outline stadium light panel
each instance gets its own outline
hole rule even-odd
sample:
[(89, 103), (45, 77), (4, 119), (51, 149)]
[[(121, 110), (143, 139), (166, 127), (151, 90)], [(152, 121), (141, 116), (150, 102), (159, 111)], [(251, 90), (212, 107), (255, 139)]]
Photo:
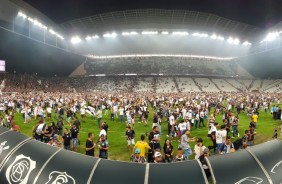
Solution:
[(156, 31), (143, 31), (142, 34), (145, 35), (155, 35), (159, 33)]
[(99, 38), (99, 36), (97, 35), (92, 36), (93, 39)]
[(81, 40), (79, 36), (75, 36), (71, 38), (71, 43), (76, 44), (81, 42)]
[(214, 34), (209, 37), (212, 39), (217, 39), (218, 37)]
[(136, 32), (122, 32), (122, 35), (126, 36), (133, 35), (138, 35), (138, 33)]
[(50, 29), (49, 28), (49, 32), (54, 35), (57, 33), (54, 31), (55, 30)]
[(34, 19), (33, 19), (29, 17), (28, 16), (28, 21), (33, 22), (34, 22)]
[(181, 36), (189, 35), (189, 33), (187, 32), (173, 32), (172, 35), (183, 35)]
[(19, 12), (18, 11), (18, 16), (20, 16), (24, 18), (25, 20), (27, 17), (27, 15), (23, 14), (25, 13)]
[(272, 41), (276, 39), (279, 35), (279, 32), (272, 32), (268, 33), (266, 37), (263, 41)]
[(249, 46), (252, 45), (250, 42), (247, 41), (243, 42), (244, 47), (245, 46)]
[(197, 33), (193, 33), (192, 36), (200, 36), (202, 34), (195, 32)]
[(103, 35), (103, 37), (108, 38), (114, 38), (118, 35), (115, 33), (107, 33)]
[(238, 38), (237, 38), (232, 42), (236, 45), (238, 45), (240, 42)]
[(163, 35), (168, 35), (170, 33), (166, 31), (164, 31), (160, 33)]
[(218, 36), (217, 39), (222, 41), (226, 39), (225, 38), (221, 36)]
[(125, 35), (130, 35), (130, 33), (128, 32), (122, 32), (122, 35), (127, 36)]
[(85, 39), (88, 41), (90, 41), (92, 38), (89, 36), (88, 35)]

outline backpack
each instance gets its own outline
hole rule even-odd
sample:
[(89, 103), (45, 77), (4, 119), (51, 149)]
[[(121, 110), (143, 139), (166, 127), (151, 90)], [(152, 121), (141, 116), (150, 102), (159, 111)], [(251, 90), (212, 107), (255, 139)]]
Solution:
[(242, 145), (243, 138), (239, 138), (241, 139), (238, 139), (233, 142), (234, 148), (236, 150), (238, 150)]

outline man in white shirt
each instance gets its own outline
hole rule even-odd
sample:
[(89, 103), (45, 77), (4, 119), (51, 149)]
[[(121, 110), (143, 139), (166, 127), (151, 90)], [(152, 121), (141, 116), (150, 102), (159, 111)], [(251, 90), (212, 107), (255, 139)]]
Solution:
[(204, 122), (204, 120), (205, 114), (203, 110), (200, 112), (200, 116), (199, 127), (201, 127), (201, 123), (203, 127), (205, 127)]
[(216, 155), (221, 144), (223, 144), (226, 140), (227, 133), (226, 128), (226, 126), (225, 125), (221, 125), (221, 129), (216, 131), (216, 135), (215, 133), (217, 147), (215, 152), (213, 153)]
[(99, 106), (96, 116), (97, 114), (97, 119), (99, 129), (101, 125), (102, 114), (102, 112)]
[(124, 122), (124, 108), (121, 106), (119, 109), (120, 122)]
[(49, 120), (51, 119), (51, 115), (52, 109), (49, 105), (46, 109), (47, 113), (47, 116)]
[(167, 137), (169, 137), (171, 129), (172, 125), (173, 127), (175, 123), (175, 118), (172, 113), (171, 116), (169, 118), (168, 129), (168, 133)]
[(80, 110), (82, 121), (84, 119), (86, 115), (85, 116), (86, 111), (84, 106), (82, 106)]
[(200, 137), (199, 139), (198, 137), (197, 144), (195, 144), (194, 149), (195, 160), (196, 160), (202, 155), (205, 148), (207, 148), (203, 145), (203, 141)]
[(187, 129), (187, 125), (184, 121), (183, 119), (180, 124), (179, 122), (179, 124), (178, 127), (180, 131), (180, 136), (182, 136), (185, 132)]

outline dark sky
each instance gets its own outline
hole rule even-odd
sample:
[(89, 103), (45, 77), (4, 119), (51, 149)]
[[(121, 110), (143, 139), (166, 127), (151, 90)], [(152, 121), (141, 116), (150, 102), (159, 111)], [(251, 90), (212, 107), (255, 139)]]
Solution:
[(246, 23), (263, 28), (267, 28), (272, 26), (282, 20), (282, 0), (141, 0), (76, 0), (23, 0), (25, 1), (52, 19), (55, 23), (60, 23), (77, 18), (79, 18), (105, 12), (122, 10), (133, 9), (158, 8), (163, 9), (178, 9), (199, 11), (211, 13), (231, 19)]

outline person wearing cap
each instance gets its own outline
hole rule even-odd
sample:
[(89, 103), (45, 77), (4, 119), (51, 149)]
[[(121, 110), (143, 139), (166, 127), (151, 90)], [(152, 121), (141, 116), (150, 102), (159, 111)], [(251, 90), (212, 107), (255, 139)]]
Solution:
[(106, 139), (104, 134), (103, 133), (100, 137), (100, 144), (98, 145), (99, 149), (99, 158), (108, 159), (108, 151), (109, 145), (107, 140)]
[(194, 147), (194, 151), (195, 159), (196, 160), (203, 154), (203, 150), (206, 148), (203, 144), (203, 140), (200, 138), (197, 139), (197, 143)]
[(209, 157), (209, 150), (210, 149), (207, 148), (203, 149), (203, 155), (202, 153), (200, 157), (199, 158), (200, 163), (201, 161), (202, 167), (203, 168), (208, 180), (210, 181), (211, 179), (211, 175), (208, 164), (207, 163), (206, 158)]
[(154, 163), (162, 163), (163, 161), (162, 154), (158, 151), (156, 151), (154, 155)]
[(183, 156), (183, 151), (181, 147), (179, 147), (177, 153), (177, 154), (174, 158), (173, 162), (180, 162), (185, 161), (184, 154)]
[(139, 148), (136, 148), (134, 152), (134, 156), (133, 154), (130, 158), (131, 162), (143, 163), (147, 162), (146, 161), (145, 157), (141, 157), (140, 154), (141, 152)]

